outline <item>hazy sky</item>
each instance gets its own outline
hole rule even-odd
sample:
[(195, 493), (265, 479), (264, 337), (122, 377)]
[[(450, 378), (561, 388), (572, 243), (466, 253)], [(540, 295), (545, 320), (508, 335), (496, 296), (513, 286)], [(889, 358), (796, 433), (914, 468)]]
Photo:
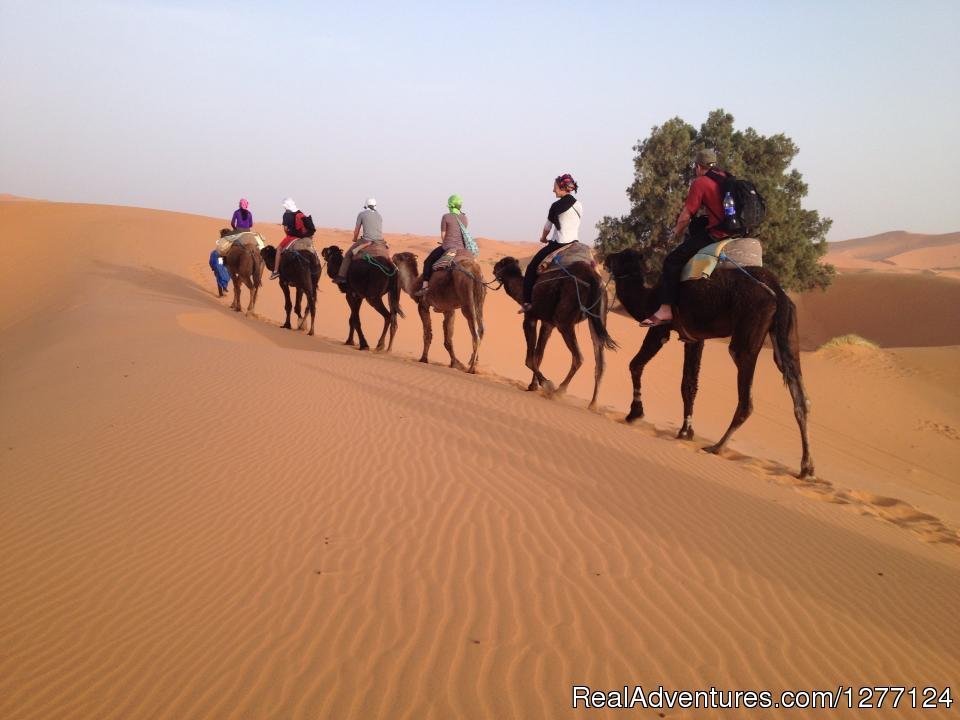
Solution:
[(137, 205), (229, 217), (241, 195), (249, 198), (257, 221), (280, 222), (282, 199), (289, 194), (324, 227), (349, 227), (366, 196), (377, 196), (388, 232), (435, 233), (449, 193), (461, 193), (477, 235), (535, 241), (546, 214), (553, 176), (570, 171), (579, 181), (586, 216), (582, 239), (593, 240), (598, 218), (628, 210), (625, 189), (632, 179), (632, 146), (655, 126), (677, 115), (699, 128), (710, 110), (721, 106), (736, 117), (736, 128), (788, 134), (801, 149), (794, 163), (811, 188), (804, 204), (835, 220), (830, 240), (898, 229), (934, 233), (960, 230), (960, 137), (960, 1), (910, 2), (590, 2), (299, 2), (88, 0), (0, 0), (0, 192), (57, 200)]

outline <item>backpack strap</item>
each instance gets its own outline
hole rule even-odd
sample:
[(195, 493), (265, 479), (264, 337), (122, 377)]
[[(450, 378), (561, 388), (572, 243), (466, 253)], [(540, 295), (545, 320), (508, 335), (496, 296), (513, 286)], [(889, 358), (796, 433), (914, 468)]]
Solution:
[(733, 174), (726, 171), (722, 174), (718, 171), (714, 169), (710, 169), (704, 174), (718, 184), (722, 186), (726, 181), (733, 180), (735, 176)]

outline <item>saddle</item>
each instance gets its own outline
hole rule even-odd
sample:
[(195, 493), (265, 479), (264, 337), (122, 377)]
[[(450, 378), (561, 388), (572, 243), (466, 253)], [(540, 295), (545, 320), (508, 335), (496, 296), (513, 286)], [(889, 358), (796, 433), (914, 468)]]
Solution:
[(452, 269), (454, 265), (459, 264), (467, 260), (472, 260), (476, 257), (471, 252), (465, 248), (455, 248), (446, 251), (433, 265), (434, 272), (442, 270), (447, 270)]
[(251, 248), (257, 252), (265, 247), (265, 242), (260, 234), (252, 231), (243, 231), (238, 233), (226, 236), (216, 241), (216, 249), (221, 256), (225, 256), (235, 244)]
[(298, 238), (287, 246), (284, 250), (284, 252), (291, 251), (308, 251), (316, 255), (317, 255), (312, 237), (306, 237), (302, 238)]
[(740, 267), (762, 267), (762, 247), (760, 241), (754, 238), (741, 238), (739, 239), (726, 239), (707, 246), (702, 249), (685, 265), (681, 274), (681, 282), (709, 278), (716, 269), (728, 270)]
[(573, 264), (581, 262), (585, 262), (595, 267), (595, 260), (593, 254), (592, 248), (578, 241), (574, 241), (563, 246), (546, 256), (537, 269), (539, 274), (552, 269), (556, 269), (560, 267), (568, 267)]

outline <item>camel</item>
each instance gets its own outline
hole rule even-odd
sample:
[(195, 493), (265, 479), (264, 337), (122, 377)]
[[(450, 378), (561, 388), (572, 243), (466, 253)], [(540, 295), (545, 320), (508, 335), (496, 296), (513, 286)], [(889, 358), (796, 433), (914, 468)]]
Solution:
[[(526, 344), (525, 365), (534, 373), (527, 391), (532, 391), (541, 386), (550, 394), (563, 394), (583, 362), (575, 330), (575, 325), (587, 317), (595, 358), (595, 382), (589, 408), (596, 409), (599, 388), (605, 368), (604, 349), (616, 350), (618, 346), (606, 331), (607, 298), (598, 273), (588, 262), (576, 262), (565, 268), (552, 269), (541, 274), (533, 290), (531, 311), (524, 313), (523, 328)], [(555, 327), (559, 330), (572, 356), (571, 368), (558, 388), (539, 371), (546, 345)], [(498, 261), (494, 267), (494, 276), (513, 300), (522, 305), (523, 276), (518, 260), (508, 256)]]
[[(234, 300), (230, 307), (237, 312), (241, 312), (240, 291), (241, 281), (250, 291), (250, 300), (246, 311), (248, 315), (253, 312), (255, 305), (264, 267), (263, 260), (253, 245), (236, 243), (232, 246), (223, 257), (225, 266), (230, 273), (234, 290)], [(236, 233), (231, 229), (221, 229), (220, 238)]]
[[(450, 357), (450, 367), (465, 371), (472, 374), (476, 372), (479, 348), (484, 333), (483, 318), (483, 306), (486, 290), (479, 264), (471, 258), (459, 260), (448, 269), (435, 269), (424, 297), (415, 296), (422, 286), (422, 280), (419, 276), (417, 256), (409, 252), (401, 252), (393, 256), (393, 260), (398, 269), (401, 287), (416, 301), (423, 328), (423, 349), (420, 362), (427, 363), (429, 350), (433, 336), (430, 309), (443, 314), (444, 345)], [(456, 357), (453, 342), (453, 328), (457, 308), (462, 313), (468, 325), (472, 339), (472, 353), (467, 367)]]
[[(389, 330), (389, 342), (387, 352), (391, 351), (397, 328), (397, 316), (404, 317), (399, 305), (399, 288), (396, 268), (386, 258), (376, 258), (377, 266), (357, 257), (351, 262), (347, 275), (345, 293), (350, 312), (348, 337), (344, 344), (352, 346), (355, 330), (359, 338), (359, 350), (368, 350), (369, 346), (362, 331), (359, 310), (364, 299), (384, 318), (384, 327), (376, 347), (378, 351), (383, 351), (385, 338)], [(338, 246), (328, 246), (321, 251), (321, 255), (327, 263), (327, 274), (332, 279), (336, 278), (343, 259), (343, 252)], [(384, 305), (382, 298), (383, 294), (388, 294), (389, 310)]]
[[(810, 456), (807, 428), (808, 405), (801, 376), (796, 308), (781, 287), (775, 275), (764, 268), (750, 267), (742, 270), (717, 269), (709, 279), (681, 283), (672, 323), (649, 328), (637, 354), (629, 364), (633, 385), (633, 397), (627, 423), (642, 418), (644, 413), (641, 398), (641, 376), (644, 368), (668, 339), (672, 328), (686, 341), (681, 392), (685, 417), (677, 438), (693, 439), (692, 419), (704, 339), (730, 337), (729, 352), (737, 367), (738, 404), (729, 427), (718, 442), (703, 449), (715, 454), (720, 452), (733, 434), (752, 413), (751, 389), (757, 359), (765, 338), (769, 336), (772, 342), (774, 360), (790, 392), (802, 442), (801, 479), (814, 475), (814, 465)], [(629, 314), (638, 321), (650, 316), (659, 305), (659, 285), (648, 289), (643, 281), (646, 269), (644, 253), (634, 248), (606, 256), (605, 265), (616, 281), (616, 295)]]
[[(298, 330), (302, 330), (308, 316), (301, 313), (301, 298), (306, 295), (307, 308), (310, 318), (309, 336), (314, 335), (317, 287), (321, 270), (319, 259), (314, 252), (307, 250), (289, 250), (282, 253), (281, 258), (279, 281), (285, 300), (285, 322), (281, 327), (291, 329), (291, 309), (295, 307), (290, 298), (290, 287), (296, 287), (295, 313), (299, 319)], [(261, 250), (261, 256), (267, 267), (275, 267), (276, 247), (268, 245)]]

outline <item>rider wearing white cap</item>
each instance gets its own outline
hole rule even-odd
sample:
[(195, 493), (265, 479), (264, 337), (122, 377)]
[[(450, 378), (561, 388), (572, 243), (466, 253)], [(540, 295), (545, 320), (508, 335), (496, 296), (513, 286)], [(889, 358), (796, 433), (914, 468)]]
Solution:
[(382, 218), (380, 214), (376, 209), (377, 202), (375, 198), (371, 197), (366, 199), (363, 208), (357, 217), (353, 239), (353, 243), (344, 255), (337, 277), (335, 281), (339, 284), (346, 282), (347, 272), (355, 249), (362, 243), (372, 242), (383, 243)]

